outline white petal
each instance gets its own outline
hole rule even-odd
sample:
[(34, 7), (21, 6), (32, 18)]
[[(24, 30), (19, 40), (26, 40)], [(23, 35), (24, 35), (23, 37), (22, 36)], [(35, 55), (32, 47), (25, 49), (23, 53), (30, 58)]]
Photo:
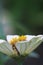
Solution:
[(28, 41), (22, 41), (15, 44), (15, 45), (21, 55), (25, 53), (24, 52), (26, 48), (27, 45), (28, 47)]
[(1, 39), (0, 40), (0, 44), (6, 41)]
[(40, 36), (39, 34), (38, 36), (34, 36), (33, 38), (28, 41), (26, 41), (22, 42), (24, 41), (16, 43), (16, 47), (21, 55), (25, 54), (29, 54), (30, 53), (35, 49), (41, 44), (42, 41), (43, 43), (43, 35)]
[(26, 40), (29, 41), (36, 36), (32, 35), (24, 35), (26, 36)]
[(0, 52), (4, 53), (5, 54), (10, 56), (14, 54), (12, 49), (11, 45), (4, 40), (1, 40), (0, 38)]
[(11, 39), (16, 37), (16, 38), (20, 37), (17, 35), (8, 35), (6, 36), (8, 43)]
[(37, 35), (38, 38), (39, 36), (42, 41), (43, 41), (43, 35)]

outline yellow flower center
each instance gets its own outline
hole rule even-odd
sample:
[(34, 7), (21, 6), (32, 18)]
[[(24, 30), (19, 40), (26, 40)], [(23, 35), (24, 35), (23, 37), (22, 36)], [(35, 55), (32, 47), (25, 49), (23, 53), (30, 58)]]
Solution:
[(10, 44), (12, 45), (20, 41), (25, 41), (26, 40), (26, 36), (25, 35), (21, 35), (23, 36), (19, 36), (17, 39), (17, 37), (13, 38), (10, 40)]
[(19, 36), (18, 40), (21, 41), (25, 41), (26, 40), (26, 36), (22, 35), (23, 36)]

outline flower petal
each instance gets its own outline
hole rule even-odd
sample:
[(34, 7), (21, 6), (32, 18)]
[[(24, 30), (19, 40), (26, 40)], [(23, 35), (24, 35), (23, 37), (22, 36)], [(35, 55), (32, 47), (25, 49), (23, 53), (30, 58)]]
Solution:
[(12, 46), (4, 40), (0, 39), (0, 52), (1, 52), (9, 56), (11, 56), (16, 55), (12, 48)]
[(6, 36), (8, 43), (11, 39), (16, 37), (16, 38), (20, 37), (17, 35), (8, 35)]
[(26, 40), (29, 41), (36, 36), (32, 35), (24, 35), (26, 36)]
[(30, 53), (35, 49), (41, 44), (42, 41), (43, 43), (43, 35), (39, 35), (35, 36), (28, 41), (23, 41), (16, 44), (16, 47), (21, 55), (28, 54)]

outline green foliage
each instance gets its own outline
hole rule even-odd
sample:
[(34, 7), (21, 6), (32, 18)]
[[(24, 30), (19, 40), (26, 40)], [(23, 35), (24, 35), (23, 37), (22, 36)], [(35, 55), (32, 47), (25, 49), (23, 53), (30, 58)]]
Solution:
[(9, 57), (1, 53), (0, 54), (0, 65), (4, 65), (4, 64), (9, 58)]

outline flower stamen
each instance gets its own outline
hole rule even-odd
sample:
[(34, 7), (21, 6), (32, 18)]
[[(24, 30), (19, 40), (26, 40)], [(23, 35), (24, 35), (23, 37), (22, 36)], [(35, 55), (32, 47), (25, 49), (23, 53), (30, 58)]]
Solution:
[(17, 39), (17, 37), (13, 38), (9, 41), (11, 45), (12, 45), (20, 41), (25, 41), (26, 40), (26, 36), (25, 35), (21, 35), (23, 36), (19, 36)]
[(22, 35), (23, 36), (19, 36), (18, 40), (21, 41), (25, 41), (26, 40), (26, 36)]

